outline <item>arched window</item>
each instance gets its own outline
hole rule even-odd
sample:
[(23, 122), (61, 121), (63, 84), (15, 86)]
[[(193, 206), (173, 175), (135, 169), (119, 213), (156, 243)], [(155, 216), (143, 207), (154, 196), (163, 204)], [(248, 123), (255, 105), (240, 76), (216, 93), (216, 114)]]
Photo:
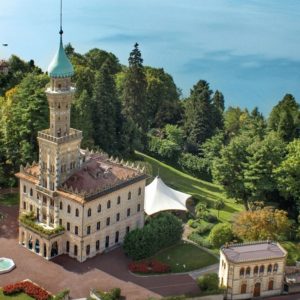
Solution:
[(255, 266), (254, 269), (254, 275), (257, 275), (258, 273), (258, 266)]
[(250, 267), (247, 267), (246, 270), (246, 275), (249, 276), (250, 276), (251, 271)]
[(246, 269), (242, 268), (240, 270), (240, 276), (244, 276), (245, 270)]
[(141, 195), (142, 190), (140, 186), (138, 190), (138, 195)]
[(77, 207), (75, 211), (75, 216), (78, 217), (79, 217), (79, 209)]
[(262, 266), (261, 264), (259, 271), (260, 273), (264, 273), (264, 269), (265, 269), (263, 264)]
[(34, 189), (30, 188), (30, 196), (33, 196), (33, 190)]
[(64, 209), (63, 208), (63, 204), (64, 203), (60, 202), (60, 210)]
[(68, 205), (67, 210), (68, 213), (71, 213), (71, 207), (72, 206)]
[(107, 208), (109, 209), (111, 206), (111, 201), (109, 199), (107, 203)]
[(128, 200), (132, 199), (131, 198), (131, 192), (129, 192), (128, 195)]
[(91, 208), (89, 208), (88, 211), (87, 216), (90, 217), (91, 215)]
[(278, 263), (274, 264), (273, 272), (277, 272), (278, 270), (278, 264), (276, 264)]
[(241, 294), (245, 294), (247, 290), (247, 284), (245, 283), (244, 282), (241, 286)]
[(268, 284), (268, 290), (273, 290), (274, 282), (273, 280), (270, 280)]
[(101, 204), (99, 204), (97, 210), (98, 213), (102, 212), (101, 211)]
[(267, 270), (268, 273), (271, 273), (272, 271), (272, 266), (273, 265), (269, 264)]
[(26, 193), (26, 185), (24, 185), (23, 188), (23, 192)]

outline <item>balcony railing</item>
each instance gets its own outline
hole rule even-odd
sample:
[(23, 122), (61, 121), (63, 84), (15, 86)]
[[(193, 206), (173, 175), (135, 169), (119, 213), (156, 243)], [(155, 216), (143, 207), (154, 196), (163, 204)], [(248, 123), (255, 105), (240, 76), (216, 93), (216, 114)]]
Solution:
[(41, 138), (46, 139), (48, 140), (59, 144), (76, 139), (82, 138), (82, 132), (78, 130), (71, 128), (70, 129), (69, 134), (64, 136), (58, 137), (56, 137), (52, 135), (50, 135), (50, 133), (49, 129), (43, 130), (38, 132), (38, 137)]

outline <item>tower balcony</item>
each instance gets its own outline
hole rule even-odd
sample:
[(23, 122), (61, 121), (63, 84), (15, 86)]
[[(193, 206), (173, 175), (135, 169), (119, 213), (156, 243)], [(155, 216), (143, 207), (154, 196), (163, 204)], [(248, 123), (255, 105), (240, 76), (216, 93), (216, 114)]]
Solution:
[(49, 129), (43, 130), (38, 132), (38, 138), (45, 139), (52, 142), (59, 144), (60, 144), (74, 140), (78, 139), (82, 139), (82, 131), (71, 128), (70, 127), (69, 134), (64, 136), (58, 137), (56, 137), (52, 135), (50, 135), (50, 131)]

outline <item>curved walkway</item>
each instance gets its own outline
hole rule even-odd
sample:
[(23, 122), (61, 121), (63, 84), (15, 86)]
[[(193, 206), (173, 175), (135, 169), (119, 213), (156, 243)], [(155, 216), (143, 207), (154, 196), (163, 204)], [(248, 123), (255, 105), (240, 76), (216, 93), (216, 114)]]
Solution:
[(155, 297), (160, 298), (160, 296), (190, 294), (197, 293), (199, 290), (194, 280), (187, 274), (170, 275), (172, 274), (150, 277), (137, 277), (129, 273), (127, 267), (129, 260), (123, 253), (120, 248), (103, 255), (99, 255), (90, 259), (83, 263), (79, 263), (65, 255), (60, 256), (50, 261), (48, 261), (24, 248), (18, 244), (17, 238), (18, 232), (18, 225), (17, 221), (18, 211), (18, 207), (8, 207), (0, 205), (0, 211), (6, 215), (5, 219), (0, 222), (0, 256), (10, 257), (15, 261), (17, 268), (11, 272), (0, 276), (0, 286), (10, 283), (28, 278), (50, 291), (54, 293), (68, 287), (71, 291), (71, 297), (76, 298), (85, 297), (89, 294), (89, 290), (93, 288), (97, 288), (105, 290), (115, 287), (120, 287), (124, 296), (131, 300), (142, 300), (151, 297)]

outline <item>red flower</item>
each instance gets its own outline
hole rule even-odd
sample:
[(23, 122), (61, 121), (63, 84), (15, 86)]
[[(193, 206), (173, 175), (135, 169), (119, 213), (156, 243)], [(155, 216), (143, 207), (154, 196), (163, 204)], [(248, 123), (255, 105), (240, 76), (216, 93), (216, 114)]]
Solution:
[(154, 260), (143, 261), (137, 262), (133, 262), (128, 265), (128, 267), (131, 272), (138, 273), (165, 273), (170, 272), (171, 269), (169, 265), (163, 263), (153, 259)]

